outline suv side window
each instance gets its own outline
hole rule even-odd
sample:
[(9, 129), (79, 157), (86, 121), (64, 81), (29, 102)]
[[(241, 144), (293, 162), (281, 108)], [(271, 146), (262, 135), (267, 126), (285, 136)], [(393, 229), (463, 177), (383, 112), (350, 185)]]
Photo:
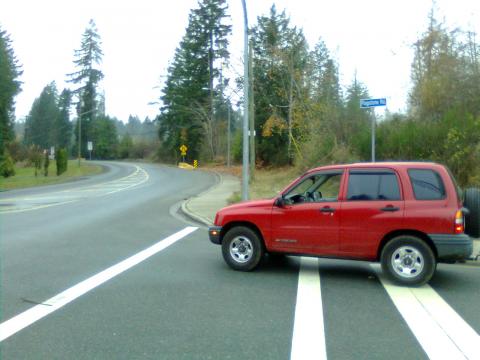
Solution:
[(417, 200), (440, 200), (445, 198), (446, 196), (445, 188), (442, 180), (439, 174), (433, 170), (429, 169), (409, 169), (408, 172), (411, 182), (413, 189), (414, 195)]
[(401, 200), (398, 180), (396, 174), (390, 170), (351, 170), (349, 175), (347, 200), (351, 201), (370, 200)]

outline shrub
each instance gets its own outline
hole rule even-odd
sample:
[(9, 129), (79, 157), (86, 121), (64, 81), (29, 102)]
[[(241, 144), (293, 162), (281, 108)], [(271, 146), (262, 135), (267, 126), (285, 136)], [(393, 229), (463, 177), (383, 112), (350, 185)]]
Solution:
[(24, 161), (29, 158), (28, 157), (28, 147), (16, 140), (11, 142), (7, 145), (7, 147), (8, 151), (12, 158), (15, 163), (19, 162)]
[(234, 162), (237, 163), (241, 163), (243, 158), (243, 136), (242, 131), (238, 130), (234, 133), (234, 134), (232, 138), (232, 147), (231, 154)]
[(311, 138), (301, 145), (300, 152), (296, 153), (295, 165), (300, 173), (308, 169), (315, 167), (332, 164), (350, 163), (358, 160), (356, 156), (351, 152), (348, 146), (338, 143), (336, 137), (332, 134), (325, 132), (323, 136), (317, 136)]
[(38, 171), (42, 168), (43, 160), (42, 152), (39, 146), (37, 145), (31, 145), (28, 149), (28, 158), (27, 166), (33, 166), (35, 170), (35, 176), (39, 175), (38, 174)]
[(48, 176), (49, 164), (50, 164), (49, 155), (47, 150), (45, 150), (44, 153), (44, 176), (46, 177)]
[(59, 149), (56, 153), (56, 160), (57, 176), (59, 176), (65, 172), (67, 172), (66, 171), (68, 167), (68, 159), (67, 150), (65, 149)]
[(0, 175), (6, 178), (15, 175), (14, 161), (10, 155), (6, 150), (4, 154), (5, 155), (0, 156)]
[(136, 142), (133, 142), (131, 149), (130, 147), (129, 157), (133, 159), (145, 159), (153, 157), (153, 155), (158, 146), (158, 142), (148, 141), (140, 141)]
[(119, 156), (121, 159), (125, 159), (130, 157), (132, 150), (133, 145), (133, 141), (131, 137), (127, 132), (123, 137), (119, 144)]

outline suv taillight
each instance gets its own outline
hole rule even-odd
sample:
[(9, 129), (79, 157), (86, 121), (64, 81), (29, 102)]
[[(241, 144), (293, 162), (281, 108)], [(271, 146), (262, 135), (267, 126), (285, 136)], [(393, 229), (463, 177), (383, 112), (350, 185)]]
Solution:
[(455, 234), (460, 234), (464, 232), (464, 219), (463, 214), (461, 210), (458, 210), (455, 215), (455, 219), (454, 226)]

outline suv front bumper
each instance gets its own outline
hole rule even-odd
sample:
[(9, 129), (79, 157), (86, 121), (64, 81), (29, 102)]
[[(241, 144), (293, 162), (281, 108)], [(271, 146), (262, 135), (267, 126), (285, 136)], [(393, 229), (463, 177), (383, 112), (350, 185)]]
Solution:
[(218, 226), (211, 226), (210, 228), (209, 226), (208, 232), (210, 241), (215, 244), (219, 244), (221, 243), (221, 239), (220, 235), (221, 233), (222, 227)]
[(438, 260), (464, 260), (470, 258), (473, 252), (473, 241), (468, 235), (464, 234), (427, 234), (432, 240), (437, 250)]

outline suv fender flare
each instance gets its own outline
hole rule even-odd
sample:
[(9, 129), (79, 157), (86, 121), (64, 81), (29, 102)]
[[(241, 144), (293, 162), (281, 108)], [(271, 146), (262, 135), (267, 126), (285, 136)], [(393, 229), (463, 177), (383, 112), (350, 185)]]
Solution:
[(252, 222), (244, 221), (235, 221), (228, 223), (224, 226), (222, 228), (220, 235), (220, 244), (222, 244), (224, 236), (231, 228), (238, 226), (244, 226), (249, 228), (257, 234), (262, 243), (264, 248), (266, 248), (265, 240), (263, 235), (259, 227), (253, 223)]
[(421, 239), (426, 242), (433, 252), (437, 260), (438, 258), (438, 253), (436, 247), (433, 242), (431, 238), (426, 234), (422, 232), (417, 230), (405, 229), (396, 230), (386, 234), (382, 239), (377, 250), (376, 261), (380, 261), (382, 251), (386, 244), (392, 239), (398, 236), (403, 235), (409, 235), (417, 237)]

